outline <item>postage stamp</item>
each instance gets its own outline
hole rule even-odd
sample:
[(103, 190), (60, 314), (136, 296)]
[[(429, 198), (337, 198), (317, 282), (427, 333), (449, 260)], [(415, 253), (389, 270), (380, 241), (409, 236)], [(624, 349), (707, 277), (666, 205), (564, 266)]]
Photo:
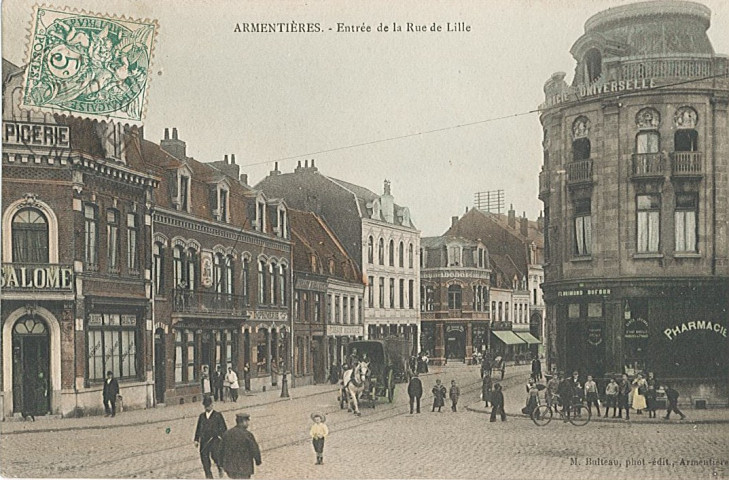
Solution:
[(107, 120), (117, 120), (137, 124), (143, 119), (154, 43), (158, 26), (155, 20), (136, 20), (98, 14), (35, 6), (30, 34), (21, 108)]

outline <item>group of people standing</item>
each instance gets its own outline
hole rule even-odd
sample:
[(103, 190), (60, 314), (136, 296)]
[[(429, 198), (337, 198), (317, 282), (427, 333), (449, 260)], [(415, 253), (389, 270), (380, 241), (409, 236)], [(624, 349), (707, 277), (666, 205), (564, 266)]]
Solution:
[[(436, 383), (432, 389), (433, 399), (432, 413), (437, 409), (439, 413), (445, 405), (445, 399), (447, 395), (451, 402), (451, 410), (457, 413), (457, 406), (460, 395), (460, 389), (455, 380), (451, 381), (450, 389), (446, 389), (445, 385), (442, 384), (440, 379), (436, 379)], [(408, 387), (408, 392), (410, 403), (410, 414), (414, 414), (414, 408), (416, 413), (420, 413), (421, 398), (423, 394), (423, 389), (422, 382), (419, 377), (419, 372), (416, 370), (409, 382)]]
[[(219, 364), (210, 376), (207, 366), (203, 366), (201, 377), (201, 388), (203, 396), (212, 397), (217, 401), (224, 401), (230, 400), (237, 402), (240, 386), (237, 373), (229, 366), (226, 373), (222, 372), (222, 368)], [(246, 381), (246, 390), (250, 390), (250, 385)]]

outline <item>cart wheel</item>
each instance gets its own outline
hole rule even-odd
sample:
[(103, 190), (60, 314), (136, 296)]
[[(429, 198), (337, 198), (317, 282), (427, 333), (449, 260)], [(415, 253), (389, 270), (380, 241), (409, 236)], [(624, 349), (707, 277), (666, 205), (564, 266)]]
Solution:
[(388, 402), (392, 404), (394, 397), (395, 384), (394, 379), (393, 372), (391, 369), (388, 375), (388, 385), (387, 390)]

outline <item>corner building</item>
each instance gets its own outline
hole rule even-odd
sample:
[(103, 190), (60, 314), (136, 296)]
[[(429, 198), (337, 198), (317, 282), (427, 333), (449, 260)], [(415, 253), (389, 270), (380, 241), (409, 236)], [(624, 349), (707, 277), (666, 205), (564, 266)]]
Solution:
[(577, 63), (572, 85), (564, 81), (565, 73), (557, 72), (545, 83), (541, 119), (544, 132), (544, 163), (540, 178), (539, 198), (544, 202), (546, 230), (545, 300), (547, 305), (549, 351), (560, 369), (602, 376), (653, 371), (660, 380), (673, 380), (685, 401), (701, 398), (710, 403), (726, 404), (729, 364), (727, 326), (729, 260), (727, 238), (729, 131), (727, 108), (729, 97), (726, 56), (715, 54), (709, 40), (710, 10), (698, 3), (669, 1), (637, 3), (614, 8), (594, 15), (585, 23), (585, 33), (570, 50)]

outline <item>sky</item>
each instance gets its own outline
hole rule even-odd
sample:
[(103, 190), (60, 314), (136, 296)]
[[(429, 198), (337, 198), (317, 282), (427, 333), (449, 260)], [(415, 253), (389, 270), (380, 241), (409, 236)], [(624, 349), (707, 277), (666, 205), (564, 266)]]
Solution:
[[(564, 71), (570, 84), (576, 65), (568, 50), (584, 32), (584, 23), (591, 15), (631, 1), (620, 0), (380, 1), (267, 1), (55, 0), (50, 4), (136, 19), (153, 18), (159, 22), (144, 126), (145, 138), (158, 143), (166, 127), (176, 127), (189, 155), (203, 162), (220, 160), (232, 153), (253, 186), (266, 176), (277, 160), (281, 172), (292, 172), (299, 161), (314, 159), (320, 172), (382, 193), (384, 179), (390, 180), (396, 203), (409, 207), (414, 222), (424, 236), (442, 235), (450, 225), (450, 218), (473, 206), (474, 192), (504, 190), (505, 205), (535, 220), (542, 208), (538, 196), (538, 175), (542, 164), (541, 129), (538, 114), (532, 112), (544, 101), (543, 84), (554, 72)], [(2, 56), (19, 66), (25, 63), (32, 9), (37, 0), (3, 0), (2, 5)], [(712, 26), (707, 32), (716, 52), (729, 54), (729, 1), (709, 0), (702, 2), (712, 10)], [(235, 32), (237, 24), (251, 23), (320, 23), (320, 33), (273, 33)], [(368, 25), (371, 32), (337, 32), (340, 23), (350, 27)], [(426, 26), (426, 32), (407, 32), (407, 23)], [(380, 23), (389, 27), (389, 32), (378, 32)], [(429, 31), (434, 22), (442, 31)], [(448, 33), (447, 24), (460, 29)], [(391, 31), (395, 23), (404, 31)]]

